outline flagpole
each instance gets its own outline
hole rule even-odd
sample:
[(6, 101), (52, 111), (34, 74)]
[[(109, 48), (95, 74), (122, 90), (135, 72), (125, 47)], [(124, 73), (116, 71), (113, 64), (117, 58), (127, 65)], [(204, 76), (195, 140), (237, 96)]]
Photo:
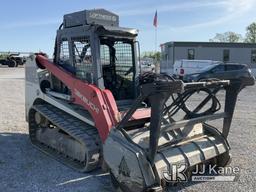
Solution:
[(158, 21), (158, 17), (157, 10), (156, 10), (154, 19), (155, 33), (155, 54), (157, 51), (157, 33)]
[[(155, 57), (157, 54), (157, 34), (158, 20), (157, 10), (156, 10), (154, 18), (154, 20), (153, 24), (155, 28)], [(157, 60), (157, 58), (155, 58), (155, 65), (156, 69), (155, 72), (158, 72), (158, 68), (160, 68), (156, 65), (158, 65)]]
[[(157, 55), (157, 25), (155, 28), (155, 55)], [(159, 73), (160, 66), (157, 66), (160, 64), (156, 61), (158, 60), (156, 58), (155, 68), (156, 66), (155, 71), (157, 73)]]
[(155, 28), (155, 54), (157, 51), (157, 25)]

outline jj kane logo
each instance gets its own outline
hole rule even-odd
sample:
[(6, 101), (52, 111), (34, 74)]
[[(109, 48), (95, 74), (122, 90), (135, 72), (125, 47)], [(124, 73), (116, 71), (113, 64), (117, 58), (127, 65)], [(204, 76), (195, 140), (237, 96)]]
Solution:
[[(238, 177), (240, 172), (240, 168), (238, 167), (233, 167), (229, 166), (223, 167), (217, 167), (217, 165), (210, 165), (212, 164), (207, 165), (201, 164), (203, 165), (196, 165), (194, 170), (191, 173), (191, 181), (225, 181), (229, 182), (236, 181)], [(168, 170), (163, 172), (163, 176), (166, 181), (170, 183), (175, 182), (187, 182), (189, 178), (187, 176), (185, 173), (188, 167), (186, 164), (181, 164), (177, 165), (173, 164)]]
[(163, 175), (166, 181), (169, 182), (183, 182), (187, 181), (187, 177), (185, 173), (186, 168), (187, 168), (186, 164), (181, 164), (177, 165), (173, 164), (171, 168), (167, 171), (163, 172)]

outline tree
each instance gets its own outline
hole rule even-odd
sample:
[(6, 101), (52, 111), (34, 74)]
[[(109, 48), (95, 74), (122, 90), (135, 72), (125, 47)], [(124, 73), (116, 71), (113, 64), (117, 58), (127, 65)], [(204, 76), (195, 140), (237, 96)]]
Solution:
[(256, 43), (256, 22), (253, 22), (253, 23), (249, 25), (246, 29), (247, 33), (246, 31), (246, 35), (245, 42), (250, 43)]
[(213, 38), (208, 41), (213, 42), (242, 42), (243, 40), (242, 35), (234, 32), (228, 31), (229, 32), (221, 33), (217, 33), (214, 38)]
[(7, 54), (0, 54), (0, 59), (5, 59), (7, 56)]
[(161, 54), (162, 53), (158, 52), (149, 51), (147, 52), (142, 53), (142, 58), (151, 58), (155, 60), (156, 62), (160, 62)]

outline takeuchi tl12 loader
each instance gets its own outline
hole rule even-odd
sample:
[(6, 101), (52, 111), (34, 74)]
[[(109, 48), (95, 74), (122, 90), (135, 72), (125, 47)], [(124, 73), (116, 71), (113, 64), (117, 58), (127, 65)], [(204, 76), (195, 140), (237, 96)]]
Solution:
[[(139, 45), (136, 40), (137, 30), (119, 27), (119, 16), (103, 9), (87, 10), (65, 15), (63, 23), (57, 31), (53, 60), (49, 60), (45, 54), (30, 55), (26, 64), (26, 117), (29, 124), (29, 134), (33, 145), (63, 163), (80, 172), (89, 172), (101, 167), (110, 172), (112, 182), (116, 190), (137, 192), (148, 191), (164, 191), (167, 183), (164, 173), (173, 173), (173, 165), (186, 165), (185, 173), (187, 177), (196, 166), (210, 163), (220, 166), (225, 166), (230, 160), (230, 148), (227, 139), (238, 94), (245, 86), (254, 85), (254, 80), (250, 74), (244, 78), (227, 80), (215, 80), (193, 83), (184, 83), (169, 76), (161, 74), (148, 73), (140, 74), (139, 65)], [(188, 104), (189, 98), (203, 92), (204, 98), (191, 110)], [(208, 123), (217, 119), (223, 119), (223, 129), (218, 129)], [(225, 92), (224, 108), (220, 113), (221, 104), (217, 97), (218, 91)]]

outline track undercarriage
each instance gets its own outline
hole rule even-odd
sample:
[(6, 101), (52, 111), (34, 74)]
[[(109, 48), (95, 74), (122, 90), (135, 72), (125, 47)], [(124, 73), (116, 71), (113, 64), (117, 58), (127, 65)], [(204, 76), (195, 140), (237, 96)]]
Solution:
[(29, 127), (30, 137), (33, 144), (42, 151), (50, 155), (61, 162), (67, 165), (80, 172), (88, 172), (93, 170), (100, 166), (101, 157), (101, 151), (102, 145), (96, 128), (89, 125), (57, 108), (49, 104), (34, 105), (29, 115)]

